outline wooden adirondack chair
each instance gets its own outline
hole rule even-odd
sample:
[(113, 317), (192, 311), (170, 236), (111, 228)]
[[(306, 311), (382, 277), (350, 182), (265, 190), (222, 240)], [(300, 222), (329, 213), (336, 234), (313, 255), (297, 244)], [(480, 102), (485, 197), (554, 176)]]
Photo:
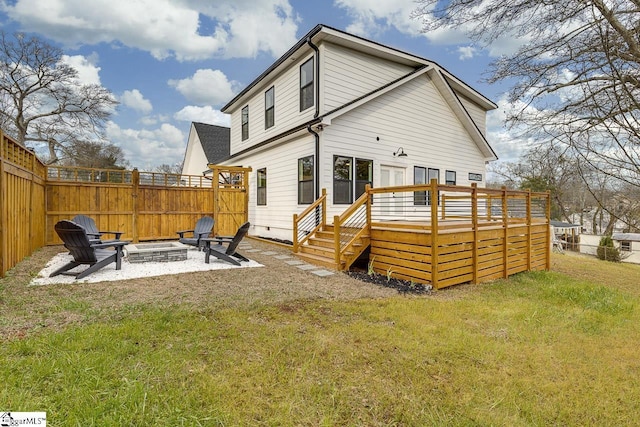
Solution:
[(239, 228), (234, 236), (222, 236), (203, 239), (205, 246), (205, 262), (210, 263), (210, 255), (235, 265), (240, 266), (240, 261), (248, 261), (250, 260), (236, 251), (239, 244), (246, 235), (250, 227), (250, 223), (246, 222)]
[[(81, 279), (98, 270), (114, 262), (116, 263), (116, 270), (121, 270), (121, 260), (123, 256), (123, 247), (129, 242), (123, 241), (117, 241), (98, 243), (91, 243), (88, 235), (83, 227), (71, 221), (63, 220), (55, 224), (54, 229), (72, 256), (73, 260), (51, 273), (49, 277), (53, 277), (62, 274), (74, 276), (77, 279)], [(89, 265), (88, 269), (78, 272), (71, 272), (69, 271), (80, 265)], [(109, 250), (108, 247), (112, 247), (116, 249)]]
[[(85, 230), (89, 238), (92, 243), (99, 242), (106, 242), (119, 241), (121, 236), (124, 232), (116, 231), (100, 231), (96, 225), (95, 221), (90, 217), (81, 214), (75, 216), (71, 221), (82, 226)], [(105, 234), (111, 234), (115, 235), (115, 239), (104, 240), (102, 237)]]
[[(214, 223), (214, 219), (208, 216), (204, 216), (198, 220), (193, 230), (189, 230), (179, 231), (177, 233), (179, 236), (179, 242), (200, 248), (202, 248), (201, 239), (209, 236), (213, 228)], [(185, 237), (186, 233), (191, 233), (193, 237)]]

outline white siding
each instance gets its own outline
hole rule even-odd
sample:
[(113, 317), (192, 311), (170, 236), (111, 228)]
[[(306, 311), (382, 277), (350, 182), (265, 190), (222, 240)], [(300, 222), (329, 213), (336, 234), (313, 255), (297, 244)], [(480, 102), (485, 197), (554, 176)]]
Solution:
[(207, 170), (207, 159), (197, 133), (192, 123), (188, 139), (185, 157), (182, 172), (182, 174), (189, 175), (201, 175), (203, 171)]
[(482, 134), (486, 136), (486, 111), (481, 107), (464, 97), (458, 94), (460, 100), (474, 122)]
[[(236, 109), (231, 112), (231, 154), (241, 151), (264, 140), (275, 136), (289, 129), (312, 119), (315, 112), (314, 106), (302, 112), (299, 111), (299, 71), (300, 65), (313, 56), (308, 55), (291, 64), (284, 72), (279, 74), (275, 79), (265, 80), (256, 88), (253, 96), (245, 104), (238, 104)], [(265, 98), (264, 94), (273, 85), (275, 89), (275, 101), (274, 105), (275, 115), (275, 126), (265, 130)], [(241, 111), (247, 104), (249, 108), (249, 139), (241, 141)]]
[[(321, 186), (327, 189), (330, 202), (332, 199), (332, 167), (333, 155), (344, 155), (374, 160), (374, 186), (380, 186), (380, 165), (406, 167), (405, 184), (413, 184), (413, 166), (440, 169), (440, 182), (444, 183), (445, 170), (457, 171), (457, 185), (469, 185), (468, 172), (483, 174), (483, 182), (477, 184), (482, 186), (486, 175), (484, 159), (478, 148), (426, 75), (413, 80), (393, 91), (383, 95), (360, 107), (337, 118), (322, 132), (321, 157)], [(345, 209), (345, 205), (331, 206), (328, 216), (339, 214)], [(409, 157), (395, 158), (392, 153), (402, 146)]]
[[(306, 205), (298, 205), (297, 184), (297, 167), (299, 158), (315, 154), (315, 139), (310, 135), (306, 135), (264, 151), (245, 157), (234, 159), (233, 164), (241, 164), (252, 168), (249, 179), (249, 220), (252, 225), (250, 233), (253, 235), (290, 240), (292, 239), (292, 219), (293, 213), (298, 213), (305, 209)], [(267, 206), (256, 206), (256, 171), (266, 167), (267, 171)]]
[(323, 112), (328, 112), (405, 75), (412, 71), (411, 67), (378, 58), (340, 46), (324, 43), (322, 47), (321, 56), (323, 79), (321, 89), (323, 93)]

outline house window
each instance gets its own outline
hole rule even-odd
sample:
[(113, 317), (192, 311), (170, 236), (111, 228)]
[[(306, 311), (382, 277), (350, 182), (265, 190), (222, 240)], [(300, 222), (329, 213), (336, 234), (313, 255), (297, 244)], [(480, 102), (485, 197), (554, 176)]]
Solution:
[[(414, 169), (414, 185), (422, 185), (426, 184), (426, 177), (427, 171), (425, 167), (421, 167), (415, 166)], [(414, 191), (414, 205), (427, 205), (427, 191)]]
[(627, 252), (631, 252), (631, 241), (621, 241), (620, 244), (620, 250), (623, 251)]
[(456, 185), (456, 172), (454, 171), (447, 170), (445, 173), (445, 184), (448, 185)]
[(248, 105), (242, 109), (241, 114), (242, 115), (241, 122), (242, 139), (243, 141), (249, 138), (249, 109)]
[(267, 176), (266, 167), (261, 169), (257, 170), (257, 205), (262, 206), (267, 205)]
[(333, 181), (333, 198), (334, 204), (348, 204), (352, 203), (352, 190), (353, 186), (352, 173), (352, 158), (350, 157), (334, 156)]
[[(429, 168), (428, 171), (428, 181), (429, 185), (432, 179), (436, 179), (437, 182), (439, 182), (439, 169), (435, 169)], [(427, 192), (427, 204), (431, 206), (431, 192)], [(439, 198), (439, 194), (438, 192), (437, 201), (438, 203)]]
[(313, 57), (300, 66), (300, 111), (306, 110), (314, 105), (314, 59)]
[(355, 160), (356, 168), (355, 197), (354, 200), (360, 197), (365, 192), (365, 188), (368, 183), (371, 187), (373, 184), (373, 160), (357, 159)]
[[(352, 203), (365, 192), (365, 188), (367, 184), (372, 185), (373, 181), (373, 160), (360, 159), (342, 156), (334, 156), (334, 204), (348, 204)], [(354, 163), (355, 165), (355, 181), (354, 178)]]
[(273, 127), (275, 123), (274, 110), (274, 104), (275, 94), (273, 85), (270, 89), (265, 92), (265, 129)]
[(311, 204), (314, 200), (314, 156), (308, 156), (303, 158), (298, 159), (298, 204)]

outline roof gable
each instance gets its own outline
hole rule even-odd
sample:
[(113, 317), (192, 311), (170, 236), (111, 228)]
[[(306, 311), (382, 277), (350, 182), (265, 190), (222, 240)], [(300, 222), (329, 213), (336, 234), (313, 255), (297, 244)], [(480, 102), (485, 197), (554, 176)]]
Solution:
[(215, 164), (229, 157), (230, 153), (230, 128), (222, 126), (213, 125), (197, 122), (193, 122), (193, 125), (201, 144), (207, 158), (207, 162), (211, 164)]
[(319, 24), (303, 37), (289, 50), (247, 86), (226, 105), (220, 111), (229, 112), (237, 102), (244, 101), (262, 81), (281, 72), (288, 67), (291, 60), (306, 54), (312, 50), (308, 43), (319, 44), (323, 41), (340, 45), (375, 56), (383, 58), (417, 68), (421, 68), (425, 66), (432, 66), (440, 70), (446, 77), (455, 90), (463, 92), (470, 99), (487, 110), (496, 109), (497, 105), (490, 100), (434, 62), (429, 60), (337, 29), (323, 24)]

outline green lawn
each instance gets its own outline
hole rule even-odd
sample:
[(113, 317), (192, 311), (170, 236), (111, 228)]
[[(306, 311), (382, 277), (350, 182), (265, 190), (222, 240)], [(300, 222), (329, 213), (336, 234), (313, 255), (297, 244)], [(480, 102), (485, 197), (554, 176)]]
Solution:
[[(365, 426), (484, 425), (636, 425), (640, 416), (640, 316), (638, 306), (640, 291), (640, 266), (612, 264), (590, 258), (554, 255), (552, 272), (523, 273), (510, 280), (441, 291), (431, 296), (398, 296), (382, 299), (347, 301), (318, 299), (269, 304), (249, 302), (228, 307), (218, 304), (177, 303), (160, 307), (149, 304), (101, 309), (94, 319), (91, 304), (76, 302), (65, 295), (59, 304), (89, 321), (31, 331), (23, 336), (13, 336), (0, 346), (0, 411), (46, 411), (51, 426), (111, 426), (360, 425)], [(13, 295), (12, 304), (21, 299)]]

